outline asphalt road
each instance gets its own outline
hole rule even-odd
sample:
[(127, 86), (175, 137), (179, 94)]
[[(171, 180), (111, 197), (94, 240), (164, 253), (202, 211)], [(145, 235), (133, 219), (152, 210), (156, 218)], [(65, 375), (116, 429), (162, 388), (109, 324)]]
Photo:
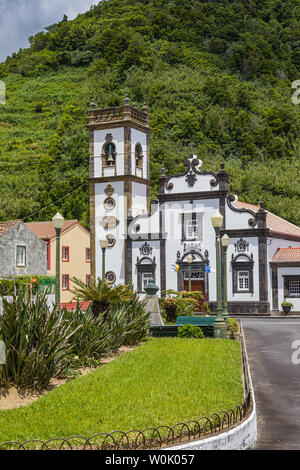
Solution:
[[(243, 319), (242, 323), (244, 331), (254, 389), (258, 418), (258, 439), (253, 449), (268, 450), (300, 450), (300, 319), (291, 320), (251, 319)], [(299, 342), (294, 350), (292, 346), (295, 341)]]

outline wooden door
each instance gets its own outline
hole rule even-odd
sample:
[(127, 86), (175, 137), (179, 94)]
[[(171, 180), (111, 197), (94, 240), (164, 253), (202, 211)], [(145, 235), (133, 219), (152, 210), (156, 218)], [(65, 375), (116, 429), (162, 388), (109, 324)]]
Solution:
[[(204, 280), (193, 280), (192, 278), (191, 283), (191, 291), (198, 291), (202, 292), (204, 298), (204, 288), (205, 290), (204, 284)], [(198, 305), (197, 309), (196, 307), (196, 312), (198, 313), (203, 311), (203, 304), (204, 300), (199, 300)], [(190, 281), (186, 280), (184, 282), (184, 290), (187, 291), (189, 290), (189, 282)]]

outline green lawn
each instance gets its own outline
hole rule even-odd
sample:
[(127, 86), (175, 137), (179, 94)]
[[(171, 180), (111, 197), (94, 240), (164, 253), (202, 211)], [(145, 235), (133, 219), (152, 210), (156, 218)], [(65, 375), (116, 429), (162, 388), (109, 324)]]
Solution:
[(65, 437), (77, 434), (90, 436), (98, 432), (118, 430), (142, 429), (152, 426), (163, 425), (173, 425), (177, 422), (209, 415), (243, 402), (243, 390), (241, 378), (241, 356), (239, 343), (228, 340), (203, 340), (172, 338), (150, 339), (135, 350), (96, 370), (87, 376), (78, 378), (51, 392), (34, 403), (22, 408), (0, 412), (0, 442), (38, 438), (44, 440), (53, 437)]

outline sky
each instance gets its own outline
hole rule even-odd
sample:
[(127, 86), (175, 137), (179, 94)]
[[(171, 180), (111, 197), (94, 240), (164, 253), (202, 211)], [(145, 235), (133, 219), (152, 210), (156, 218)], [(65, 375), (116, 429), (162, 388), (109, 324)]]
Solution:
[(17, 52), (20, 48), (29, 47), (28, 38), (48, 26), (61, 20), (65, 13), (69, 19), (75, 18), (79, 13), (83, 13), (90, 9), (91, 5), (97, 4), (99, 0), (0, 0), (0, 62), (13, 52)]

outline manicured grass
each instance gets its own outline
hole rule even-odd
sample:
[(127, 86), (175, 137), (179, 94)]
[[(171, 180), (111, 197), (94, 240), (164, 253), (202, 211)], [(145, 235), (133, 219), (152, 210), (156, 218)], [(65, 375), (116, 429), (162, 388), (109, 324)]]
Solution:
[(0, 412), (0, 442), (38, 438), (43, 440), (53, 437), (66, 437), (77, 434), (89, 436), (99, 432), (118, 430), (142, 429), (152, 426), (163, 425), (173, 425), (178, 422), (209, 415), (243, 402), (243, 390), (241, 378), (241, 356), (239, 343), (228, 340), (201, 340), (172, 338), (150, 339), (133, 351), (98, 369), (87, 376), (78, 378), (51, 392), (34, 403), (22, 408)]

